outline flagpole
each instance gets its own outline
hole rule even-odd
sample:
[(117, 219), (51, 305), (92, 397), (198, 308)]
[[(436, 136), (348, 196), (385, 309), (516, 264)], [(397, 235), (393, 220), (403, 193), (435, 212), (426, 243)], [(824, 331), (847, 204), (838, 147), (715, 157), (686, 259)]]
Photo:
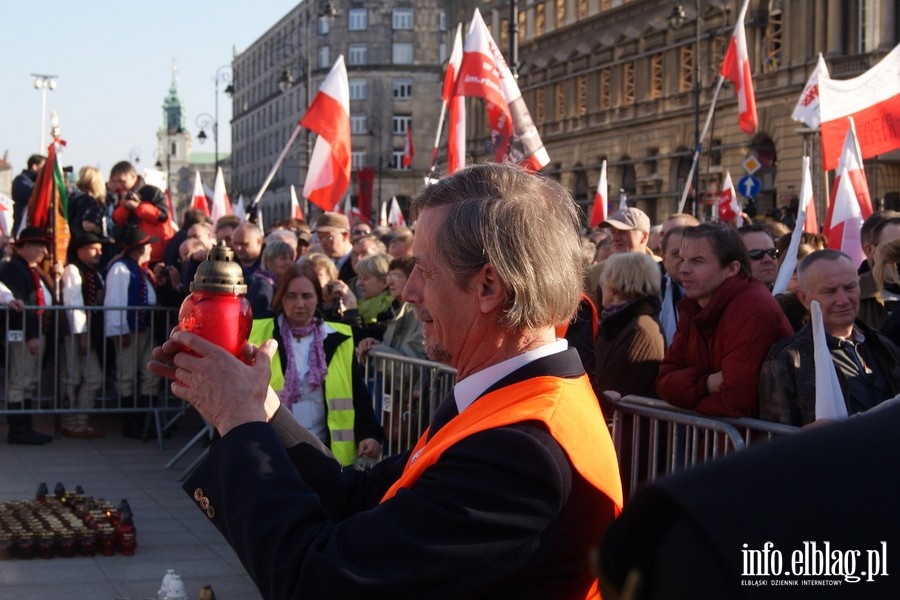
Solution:
[(280, 167), (285, 159), (289, 150), (300, 134), (302, 127), (298, 124), (276, 161), (251, 204), (246, 211), (248, 215), (253, 214), (263, 195)]
[(443, 124), (447, 109), (447, 101), (442, 101), (441, 111), (433, 147), (432, 160), (431, 166), (429, 172), (429, 179), (433, 174), (436, 167), (436, 162), (438, 154), (441, 135), (442, 134)]
[[(694, 174), (696, 170), (702, 148), (703, 142), (708, 132), (719, 94), (724, 82), (724, 76), (720, 74), (718, 80), (712, 100), (712, 102), (705, 121), (704, 127), (698, 140), (694, 153), (691, 167), (686, 182), (678, 207), (677, 213), (682, 213), (690, 190), (690, 184), (694, 179)], [(694, 192), (699, 196), (699, 189)]]

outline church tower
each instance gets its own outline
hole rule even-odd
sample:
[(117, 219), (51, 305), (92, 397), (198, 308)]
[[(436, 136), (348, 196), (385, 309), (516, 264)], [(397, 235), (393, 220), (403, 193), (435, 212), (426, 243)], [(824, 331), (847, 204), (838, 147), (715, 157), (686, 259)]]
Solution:
[(188, 167), (191, 151), (191, 136), (184, 124), (184, 110), (177, 89), (177, 67), (173, 63), (171, 85), (162, 105), (163, 115), (162, 125), (157, 132), (157, 168), (164, 171), (168, 178), (171, 198), (176, 211), (176, 221), (183, 202), (191, 193), (191, 179)]

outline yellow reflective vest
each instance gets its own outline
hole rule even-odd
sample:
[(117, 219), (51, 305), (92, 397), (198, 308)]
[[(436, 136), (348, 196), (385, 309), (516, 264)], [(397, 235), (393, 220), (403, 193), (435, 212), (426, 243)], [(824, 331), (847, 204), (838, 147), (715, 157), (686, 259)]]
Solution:
[[(357, 450), (354, 435), (355, 416), (353, 402), (352, 363), (354, 346), (351, 328), (347, 325), (333, 322), (325, 322), (327, 326), (346, 337), (338, 346), (328, 363), (323, 388), (326, 407), (326, 424), (330, 438), (330, 449), (341, 464), (345, 466), (352, 464), (357, 455)], [(276, 318), (254, 319), (249, 341), (257, 346), (270, 339), (276, 339), (279, 343), (279, 350), (272, 359), (270, 380), (270, 384), (274, 390), (279, 391), (284, 387), (284, 370), (287, 366), (282, 364), (281, 351), (291, 351), (288, 344), (275, 335)]]

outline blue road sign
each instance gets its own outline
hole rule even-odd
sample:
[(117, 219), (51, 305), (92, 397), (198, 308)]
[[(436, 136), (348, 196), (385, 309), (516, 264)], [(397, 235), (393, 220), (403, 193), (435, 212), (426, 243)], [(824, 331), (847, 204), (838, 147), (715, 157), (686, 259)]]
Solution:
[(745, 197), (750, 198), (757, 196), (761, 186), (760, 180), (751, 175), (746, 175), (739, 180), (737, 188), (739, 193)]

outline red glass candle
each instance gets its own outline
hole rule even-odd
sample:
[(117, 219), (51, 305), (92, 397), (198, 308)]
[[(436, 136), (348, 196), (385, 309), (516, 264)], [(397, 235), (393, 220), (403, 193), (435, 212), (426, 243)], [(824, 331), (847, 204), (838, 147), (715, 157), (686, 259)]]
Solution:
[(241, 359), (241, 351), (249, 336), (252, 324), (252, 312), (248, 301), (245, 296), (247, 290), (240, 265), (235, 261), (233, 251), (221, 242), (210, 251), (207, 259), (198, 267), (194, 280), (191, 284), (191, 293), (182, 303), (179, 313), (179, 328), (184, 331), (192, 332), (218, 345)]

